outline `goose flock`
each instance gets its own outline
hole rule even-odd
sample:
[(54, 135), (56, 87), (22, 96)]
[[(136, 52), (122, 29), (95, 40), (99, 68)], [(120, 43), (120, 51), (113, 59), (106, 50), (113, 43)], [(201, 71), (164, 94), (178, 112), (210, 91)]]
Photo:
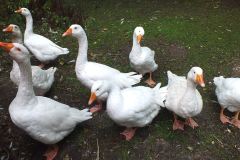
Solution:
[[(76, 24), (71, 25), (62, 36), (70, 36), (75, 37), (78, 41), (79, 46), (75, 69), (77, 78), (84, 87), (88, 88), (91, 92), (88, 104), (90, 105), (96, 100), (98, 104), (89, 109), (80, 110), (43, 96), (48, 92), (54, 82), (54, 75), (57, 69), (56, 67), (52, 67), (46, 70), (42, 69), (46, 64), (54, 60), (59, 56), (68, 54), (70, 50), (61, 47), (42, 35), (35, 34), (33, 31), (33, 19), (30, 11), (26, 8), (21, 8), (14, 12), (23, 15), (26, 19), (26, 28), (23, 36), (19, 26), (11, 24), (2, 31), (11, 34), (12, 38), (12, 42), (0, 42), (0, 48), (3, 48), (9, 55), (13, 61), (13, 65), (10, 74), (10, 78), (14, 84), (18, 86), (18, 90), (16, 96), (12, 101), (9, 107), (9, 111), (12, 122), (27, 133), (34, 139), (50, 146), (45, 155), (48, 160), (52, 160), (57, 155), (58, 149), (57, 143), (73, 131), (77, 124), (92, 118), (92, 114), (102, 109), (102, 102), (106, 101), (106, 111), (110, 119), (119, 125), (127, 128), (121, 133), (128, 141), (132, 139), (137, 128), (146, 126), (152, 122), (162, 108), (166, 108), (173, 113), (174, 120), (172, 125), (173, 130), (184, 130), (184, 126), (189, 126), (194, 129), (199, 126), (192, 118), (202, 112), (203, 104), (202, 96), (196, 88), (198, 86), (205, 87), (203, 75), (203, 70), (199, 67), (192, 67), (186, 76), (179, 76), (167, 70), (168, 82), (167, 86), (161, 87), (161, 83), (156, 83), (152, 77), (153, 72), (157, 70), (158, 66), (155, 61), (155, 51), (147, 47), (141, 47), (141, 40), (144, 35), (144, 31), (143, 27), (136, 27), (133, 33), (133, 44), (129, 57), (130, 65), (135, 72), (124, 73), (116, 69), (106, 65), (95, 62), (88, 61), (88, 42), (86, 34), (84, 30), (80, 25)], [(240, 128), (240, 122), (238, 118), (240, 110), (240, 78), (225, 78), (221, 76), (213, 78), (216, 86), (216, 94), (221, 107), (220, 118), (221, 122), (225, 124), (228, 123)], [(149, 86), (132, 86), (139, 83), (145, 73), (149, 73), (149, 78), (145, 81)], [(38, 66), (32, 66), (30, 61), (31, 53), (42, 63)], [(230, 118), (223, 114), (225, 109), (235, 113), (234, 117)], [(179, 117), (185, 120), (179, 120)]]

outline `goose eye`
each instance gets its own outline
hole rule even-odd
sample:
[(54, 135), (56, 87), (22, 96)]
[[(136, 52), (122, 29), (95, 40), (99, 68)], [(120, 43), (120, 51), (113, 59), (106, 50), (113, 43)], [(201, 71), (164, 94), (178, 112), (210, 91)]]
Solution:
[(78, 27), (74, 27), (75, 31), (77, 28)]
[(19, 48), (17, 48), (17, 51), (21, 51), (21, 49)]
[(195, 70), (194, 73), (195, 75)]

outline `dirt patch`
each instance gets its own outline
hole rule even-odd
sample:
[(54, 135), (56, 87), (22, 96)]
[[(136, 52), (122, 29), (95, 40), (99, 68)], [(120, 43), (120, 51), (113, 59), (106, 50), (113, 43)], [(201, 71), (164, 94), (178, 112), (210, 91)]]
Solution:
[(176, 44), (171, 44), (166, 47), (166, 48), (168, 51), (169, 58), (170, 57), (172, 58), (185, 59), (187, 55), (187, 50), (183, 47)]
[[(172, 132), (172, 114), (163, 108), (151, 125), (137, 130), (136, 135), (132, 141), (127, 142), (118, 134), (125, 129), (117, 125), (110, 120), (104, 111), (95, 115), (93, 119), (84, 123), (79, 125), (69, 136), (59, 143), (60, 150), (55, 160), (81, 159), (82, 160), (96, 159), (99, 155), (101, 159), (114, 159), (118, 160), (125, 159), (160, 159), (165, 160), (170, 159), (183, 160), (190, 159), (197, 160), (220, 159), (233, 158), (239, 156), (239, 150), (237, 149), (240, 145), (238, 140), (239, 134), (238, 130), (230, 125), (223, 125), (218, 121), (219, 113), (219, 106), (216, 102), (216, 98), (212, 89), (209, 89), (210, 94), (202, 90), (201, 91), (204, 96), (204, 108), (202, 113), (194, 119), (199, 123), (200, 127), (194, 130), (189, 128), (182, 132), (180, 131)], [(8, 111), (8, 107), (16, 93), (16, 88), (9, 79), (9, 73), (11, 66), (11, 61), (6, 57), (0, 57), (6, 60), (1, 64), (2, 70), (0, 73), (0, 89), (1, 93), (0, 100), (0, 154), (2, 160), (12, 159), (39, 160), (43, 159), (42, 155), (46, 149), (48, 147), (32, 139), (26, 134), (12, 123)], [(59, 69), (56, 73), (56, 81), (52, 89), (47, 96), (51, 98), (58, 96), (56, 100), (78, 108), (82, 108), (87, 105), (87, 101), (90, 93), (80, 84), (76, 78), (74, 70), (74, 63), (61, 65), (57, 63), (56, 64)], [(167, 44), (163, 41), (145, 44), (156, 51), (156, 60), (159, 65), (159, 70), (155, 73), (155, 77), (158, 81), (162, 75), (162, 71), (166, 70), (165, 65), (174, 67), (176, 63), (181, 63), (186, 59), (187, 51), (182, 47), (176, 44)], [(102, 49), (101, 52), (106, 53), (105, 57), (113, 59), (112, 61), (116, 62), (118, 67), (126, 66), (126, 70), (129, 70), (129, 66), (128, 55), (131, 49), (131, 42), (121, 48), (114, 54), (108, 50)], [(102, 61), (107, 60), (97, 56), (92, 58), (100, 59)], [(231, 115), (231, 113), (226, 114)]]
[(239, 60), (237, 60), (239, 61), (235, 60), (231, 63), (233, 63), (232, 66), (232, 74), (230, 74), (234, 77), (240, 77), (240, 65)]
[(238, 0), (222, 0), (221, 2), (222, 6), (230, 8), (239, 8), (240, 6), (240, 1)]
[(177, 61), (182, 61), (186, 60), (187, 56), (187, 49), (184, 47), (176, 43), (171, 43), (173, 44), (168, 43), (163, 39), (155, 39), (150, 41), (147, 44), (145, 44), (154, 50), (155, 50), (156, 56), (156, 61), (160, 63), (166, 62)]

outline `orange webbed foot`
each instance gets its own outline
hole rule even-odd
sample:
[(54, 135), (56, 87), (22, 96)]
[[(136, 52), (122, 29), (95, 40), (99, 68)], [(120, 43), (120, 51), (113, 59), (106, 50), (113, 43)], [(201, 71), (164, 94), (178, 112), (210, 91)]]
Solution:
[(42, 68), (46, 65), (42, 63), (42, 65), (41, 63), (38, 67)]
[(182, 121), (175, 119), (173, 125), (173, 130), (178, 130), (176, 129), (183, 130), (184, 130), (184, 123)]
[(147, 83), (150, 87), (154, 87), (156, 84), (156, 82), (151, 79), (148, 79), (144, 82)]
[(186, 118), (185, 124), (193, 128), (193, 129), (199, 126), (192, 118), (188, 118), (187, 120)]
[(102, 106), (103, 105), (100, 104), (96, 105), (91, 108), (90, 107), (90, 112), (93, 113), (98, 112), (102, 110)]
[(224, 124), (230, 123), (231, 125), (231, 121), (229, 120), (230, 118), (224, 115), (220, 115), (220, 119), (223, 124)]
[(152, 72), (148, 73), (150, 74), (148, 79), (145, 81), (150, 87), (154, 87), (156, 84), (156, 83), (152, 78)]
[(49, 147), (44, 155), (46, 158), (46, 160), (53, 160), (56, 156), (58, 152), (59, 149), (57, 145), (54, 145)]
[(133, 137), (135, 134), (136, 128), (128, 128), (126, 129), (121, 133), (120, 134), (125, 136), (125, 139), (128, 141), (130, 141)]
[(231, 121), (232, 125), (237, 126), (235, 127), (240, 128), (240, 120), (236, 119), (232, 119)]

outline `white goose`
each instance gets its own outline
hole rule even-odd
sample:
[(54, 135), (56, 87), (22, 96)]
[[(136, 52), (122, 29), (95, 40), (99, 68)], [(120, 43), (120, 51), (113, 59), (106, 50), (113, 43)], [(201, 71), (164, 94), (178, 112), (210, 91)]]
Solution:
[(34, 33), (33, 30), (33, 20), (32, 16), (30, 12), (27, 8), (21, 8), (18, 10), (14, 12), (24, 15), (26, 19), (26, 27), (24, 35), (24, 43), (27, 47), (34, 55), (38, 60), (42, 62), (43, 63), (39, 66), (43, 67), (47, 62), (54, 60), (60, 55), (68, 54), (69, 52), (67, 48), (63, 48), (54, 43), (50, 40), (47, 38), (40, 35)]
[(143, 27), (136, 27), (133, 34), (133, 44), (132, 49), (129, 55), (130, 64), (133, 69), (139, 73), (143, 75), (147, 73), (150, 73), (150, 76), (148, 80), (146, 80), (146, 83), (151, 86), (155, 85), (156, 84), (154, 80), (153, 82), (152, 76), (152, 72), (154, 72), (158, 67), (158, 66), (155, 62), (154, 57), (156, 52), (147, 47), (141, 47), (140, 43), (142, 38), (144, 34), (144, 30)]
[[(9, 112), (13, 123), (26, 132), (33, 138), (45, 144), (54, 144), (60, 141), (70, 133), (71, 133), (77, 124), (84, 121), (92, 118), (92, 113), (87, 110), (89, 109), (79, 110), (71, 107), (48, 98), (40, 96), (35, 96), (33, 89), (33, 86), (31, 72), (30, 56), (28, 51), (23, 45), (16, 43), (6, 43), (0, 42), (0, 46), (10, 53), (9, 54), (18, 64), (21, 72), (20, 83), (18, 89), (17, 95), (11, 103), (9, 107)], [(52, 160), (56, 154), (58, 150), (56, 146), (55, 146), (52, 151), (46, 154), (48, 160)]]
[[(222, 76), (218, 77), (214, 77), (214, 84), (216, 85), (216, 89), (215, 92), (217, 96), (219, 102), (221, 106), (220, 119), (222, 123), (230, 123), (239, 128), (240, 128), (240, 122), (239, 118), (240, 108), (240, 78), (225, 78)], [(230, 121), (228, 117), (224, 115), (224, 109), (227, 109), (232, 112), (236, 112), (235, 115), (231, 121)]]
[[(82, 84), (86, 87), (90, 89), (95, 81), (100, 80), (106, 80), (110, 79), (115, 82), (114, 83), (122, 88), (130, 87), (140, 82), (142, 75), (136, 75), (136, 73), (135, 72), (125, 73), (120, 72), (120, 71), (103, 64), (93, 62), (89, 62), (87, 57), (88, 43), (87, 37), (85, 32), (81, 26), (77, 24), (73, 24), (75, 25), (71, 25), (69, 29), (63, 34), (63, 36), (72, 35), (72, 36), (77, 38), (78, 40), (79, 46), (78, 55), (75, 67), (75, 70), (77, 77)], [(101, 109), (102, 106), (100, 102), (100, 105), (98, 105), (90, 109), (93, 113)], [(100, 96), (98, 100), (102, 101), (106, 100), (107, 96), (107, 94), (103, 94), (105, 95)]]
[(125, 136), (126, 140), (130, 140), (134, 135), (137, 127), (143, 127), (151, 123), (153, 119), (157, 116), (161, 108), (160, 106), (164, 106), (164, 102), (166, 94), (166, 89), (160, 88), (160, 82), (155, 88), (151, 88), (142, 86), (133, 87), (124, 89), (121, 90), (119, 86), (115, 85), (112, 81), (108, 80), (109, 81), (103, 80), (105, 81), (96, 81), (92, 87), (91, 92), (91, 96), (89, 100), (90, 105), (95, 99), (103, 94), (108, 93), (106, 108), (108, 114), (111, 119), (119, 125), (127, 127), (124, 132), (120, 133)]
[(203, 104), (202, 98), (196, 87), (198, 83), (201, 87), (205, 86), (203, 78), (203, 70), (199, 67), (194, 67), (188, 72), (187, 79), (186, 78), (182, 76), (178, 76), (174, 74), (169, 71), (167, 72), (168, 76), (168, 83), (167, 90), (168, 90), (166, 98), (165, 105), (167, 109), (173, 112), (174, 116), (173, 130), (179, 129), (184, 130), (184, 123), (179, 120), (177, 120), (177, 115), (181, 117), (186, 119), (185, 124), (188, 125), (193, 128), (198, 127), (198, 125), (191, 117), (198, 115), (201, 112)]
[[(34, 91), (36, 95), (42, 96), (47, 92), (48, 92), (52, 85), (54, 81), (54, 75), (57, 68), (52, 67), (47, 70), (42, 70), (40, 67), (36, 66), (32, 66), (32, 75)], [(10, 24), (7, 28), (3, 29), (3, 32), (8, 32), (12, 34), (12, 42), (14, 43), (18, 43), (23, 44), (22, 38), (22, 34), (20, 29), (19, 26), (12, 24)], [(20, 80), (20, 71), (17, 63), (14, 59), (13, 61), (13, 65), (12, 69), (10, 73), (10, 78), (18, 87)]]

